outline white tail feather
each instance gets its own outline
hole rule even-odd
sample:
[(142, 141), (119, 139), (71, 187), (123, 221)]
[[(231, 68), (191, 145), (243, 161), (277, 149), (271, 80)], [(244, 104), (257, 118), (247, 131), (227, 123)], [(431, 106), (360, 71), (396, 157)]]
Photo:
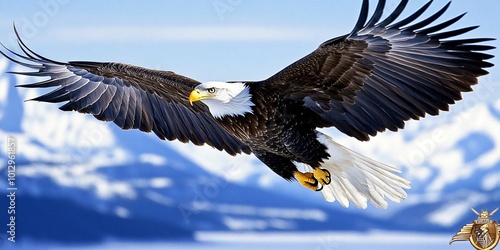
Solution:
[[(398, 169), (375, 161), (353, 151), (335, 142), (328, 136), (317, 131), (319, 141), (327, 146), (330, 157), (322, 163), (321, 168), (328, 170), (331, 175), (331, 183), (324, 186), (321, 192), (326, 200), (330, 202), (338, 201), (343, 207), (348, 207), (350, 202), (356, 206), (363, 209), (367, 208), (367, 202), (369, 202), (378, 208), (387, 208), (388, 204), (385, 199), (398, 203), (408, 196), (404, 190), (410, 188), (409, 181), (395, 174), (400, 172)], [(306, 171), (313, 171), (310, 166), (305, 165)]]

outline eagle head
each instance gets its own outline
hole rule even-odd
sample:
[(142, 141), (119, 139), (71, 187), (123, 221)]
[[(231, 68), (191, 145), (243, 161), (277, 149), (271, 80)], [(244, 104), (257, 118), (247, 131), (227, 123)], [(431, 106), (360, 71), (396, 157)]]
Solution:
[(238, 82), (221, 82), (209, 81), (211, 82), (206, 82), (199, 85), (190, 93), (189, 100), (192, 106), (193, 102), (200, 101), (208, 106), (210, 113), (216, 118), (222, 118), (225, 116), (243, 116), (247, 113), (253, 113), (252, 106), (254, 106), (250, 92), (249, 86), (244, 83)]

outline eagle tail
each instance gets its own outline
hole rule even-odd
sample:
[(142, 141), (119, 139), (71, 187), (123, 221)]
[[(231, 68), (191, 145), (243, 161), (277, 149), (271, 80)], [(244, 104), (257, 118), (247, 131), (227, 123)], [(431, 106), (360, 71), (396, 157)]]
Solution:
[[(356, 206), (365, 209), (367, 206), (367, 202), (369, 202), (378, 208), (387, 208), (388, 204), (386, 198), (394, 202), (398, 203), (402, 200), (406, 199), (407, 195), (404, 189), (410, 189), (410, 182), (396, 174), (400, 172), (397, 168), (389, 166), (368, 158), (345, 147), (333, 141), (331, 137), (318, 132), (318, 140), (328, 147), (328, 151), (330, 158), (324, 161), (320, 168), (330, 171), (331, 180), (330, 184), (324, 186), (321, 191), (325, 199), (330, 202), (338, 201), (343, 207), (348, 207), (350, 202)], [(307, 166), (308, 170), (313, 170)]]

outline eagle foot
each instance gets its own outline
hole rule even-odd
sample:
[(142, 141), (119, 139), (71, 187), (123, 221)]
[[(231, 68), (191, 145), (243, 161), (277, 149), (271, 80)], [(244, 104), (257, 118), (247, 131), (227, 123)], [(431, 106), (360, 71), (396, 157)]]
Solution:
[(314, 178), (320, 182), (320, 184), (325, 185), (327, 185), (331, 183), (331, 175), (329, 171), (325, 169), (317, 168), (315, 168), (313, 172)]
[(323, 189), (323, 185), (320, 184), (316, 178), (315, 179), (314, 173), (310, 172), (303, 173), (299, 171), (297, 171), (294, 173), (295, 177), (299, 183), (307, 188), (312, 190), (315, 191), (320, 191)]

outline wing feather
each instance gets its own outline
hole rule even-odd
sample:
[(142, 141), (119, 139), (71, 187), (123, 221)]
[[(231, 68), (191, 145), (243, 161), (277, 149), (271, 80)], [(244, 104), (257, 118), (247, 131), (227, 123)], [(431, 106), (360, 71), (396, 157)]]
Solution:
[[(429, 17), (417, 23), (412, 25), (405, 28), (403, 29), (405, 30), (409, 30), (411, 31), (420, 29), (432, 23), (437, 19), (443, 15), (449, 7), (451, 3), (452, 2), (448, 2), (446, 5), (437, 12)], [(411, 19), (410, 22), (411, 24), (411, 22), (416, 19)]]
[(398, 29), (412, 22), (416, 19), (418, 18), (428, 9), (432, 2), (432, 1), (433, 0), (429, 1), (423, 6), (418, 10), (408, 17), (394, 24), (389, 25), (388, 24), (387, 29)]
[(401, 14), (405, 8), (409, 1), (410, 0), (401, 0), (401, 1), (392, 13), (385, 19), (375, 26), (384, 27), (388, 25), (397, 19)]
[(408, 0), (404, 0), (381, 22), (385, 1), (379, 1), (372, 17), (368, 20), (368, 0), (363, 0), (360, 16), (352, 32), (346, 35), (331, 39), (320, 45), (318, 49), (264, 81), (262, 85), (279, 92), (281, 98), (298, 102), (320, 117), (315, 122), (316, 127), (327, 127), (334, 126), (341, 131), (360, 140), (368, 140), (372, 136), (387, 129), (395, 131), (404, 127), (404, 122), (409, 119), (419, 119), (427, 114), (436, 115), (442, 110), (449, 110), (449, 105), (462, 98), (461, 93), (472, 91), (472, 85), (478, 84), (477, 78), (488, 73), (485, 69), (494, 65), (486, 61), (494, 56), (484, 53), (495, 47), (479, 43), (494, 40), (487, 38), (459, 39), (453, 40), (454, 37), (464, 34), (479, 27), (475, 26), (442, 31), (461, 19), (465, 13), (440, 23), (434, 24), (449, 8), (450, 2), (428, 17), (416, 22), (429, 8), (433, 1), (429, 1), (415, 12), (402, 20), (394, 23), (407, 5)]
[(208, 144), (220, 150), (224, 150), (230, 154), (251, 153), (250, 149), (238, 139), (232, 136), (219, 126), (203, 104), (190, 105), (188, 99), (189, 93), (199, 82), (177, 74), (167, 71), (152, 70), (126, 64), (114, 63), (83, 62), (79, 61), (65, 63), (57, 62), (41, 56), (27, 47), (18, 36), (20, 47), (24, 54), (17, 53), (4, 47), (6, 51), (0, 51), (0, 53), (12, 61), (19, 64), (37, 70), (33, 72), (11, 72), (18, 74), (37, 77), (51, 77), (47, 80), (18, 86), (29, 88), (55, 88), (55, 89), (31, 100), (56, 103), (67, 102), (59, 108), (64, 111), (75, 111), (91, 114), (97, 119), (105, 121), (111, 121), (121, 128), (126, 129), (137, 129), (147, 132), (154, 132), (160, 139), (175, 140), (186, 142), (190, 141), (197, 145)]

